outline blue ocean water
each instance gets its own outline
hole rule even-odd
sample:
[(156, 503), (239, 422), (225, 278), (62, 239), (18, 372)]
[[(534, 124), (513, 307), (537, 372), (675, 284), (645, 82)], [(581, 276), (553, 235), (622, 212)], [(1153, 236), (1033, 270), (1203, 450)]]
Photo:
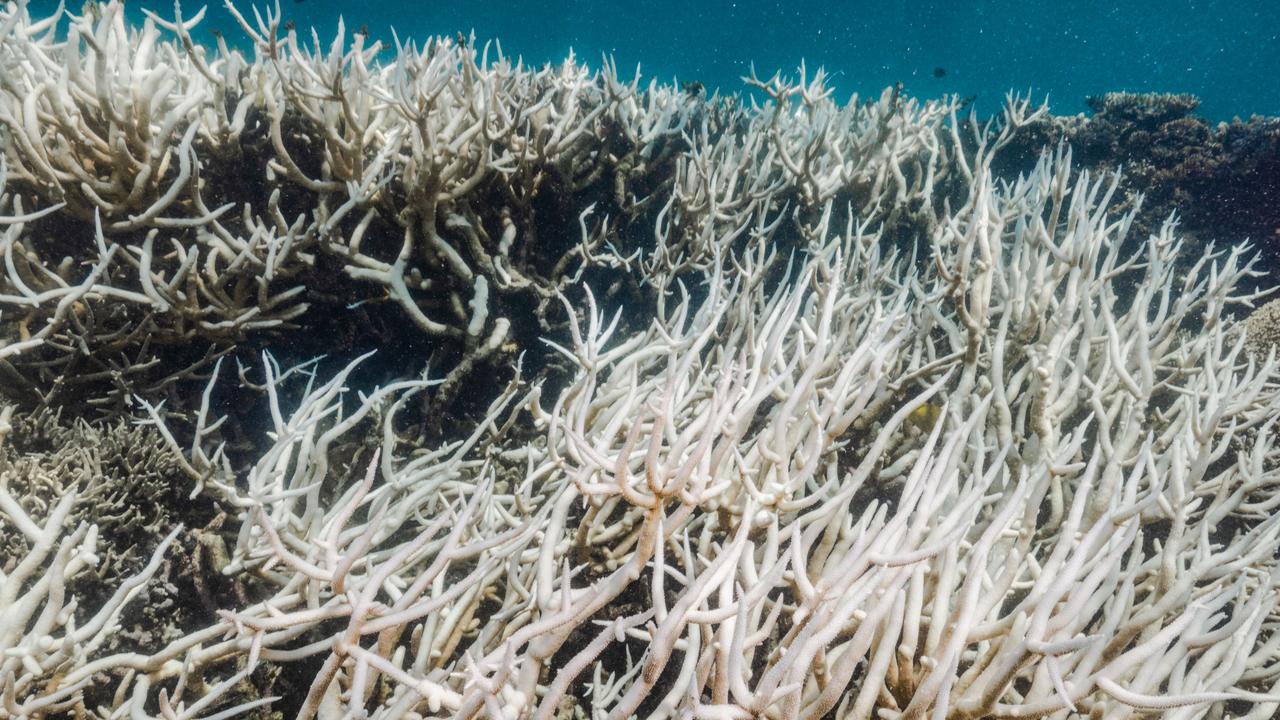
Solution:
[[(314, 26), (330, 38), (342, 15), (349, 30), (366, 25), (375, 37), (390, 39), (393, 25), (402, 38), (475, 32), (479, 41), (500, 39), (504, 51), (535, 64), (563, 59), (571, 48), (587, 64), (597, 65), (602, 54), (611, 54), (628, 73), (638, 64), (646, 77), (700, 82), (709, 88), (737, 91), (753, 62), (762, 78), (778, 70), (793, 72), (803, 58), (810, 68), (826, 67), (840, 93), (872, 93), (900, 81), (916, 97), (935, 97), (945, 92), (975, 97), (980, 110), (995, 110), (1007, 89), (1031, 90), (1037, 98), (1047, 95), (1056, 114), (1083, 111), (1085, 97), (1115, 90), (1193, 93), (1202, 99), (1201, 114), (1215, 120), (1280, 113), (1280, 5), (1279, 0), (1071, 0), (871, 1), (653, 0), (646, 2), (601, 2), (597, 0), (350, 3), (340, 0), (283, 0), (282, 11), (300, 27)], [(224, 31), (229, 38), (241, 37), (223, 4), (210, 4), (205, 27)], [(166, 2), (132, 2), (129, 7), (140, 18), (143, 6), (169, 17), (173, 6)], [(32, 9), (44, 14), (56, 4), (43, 0), (32, 3)], [(188, 16), (201, 6), (187, 2)]]

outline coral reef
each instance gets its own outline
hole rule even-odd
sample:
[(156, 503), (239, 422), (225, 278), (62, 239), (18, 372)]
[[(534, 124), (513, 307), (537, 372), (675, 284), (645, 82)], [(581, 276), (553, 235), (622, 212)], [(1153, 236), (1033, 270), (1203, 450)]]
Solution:
[[(1006, 174), (1031, 168), (1041, 147), (1061, 141), (1071, 144), (1077, 166), (1099, 172), (1122, 170), (1127, 180), (1117, 208), (1138, 207), (1135, 226), (1139, 237), (1155, 231), (1175, 211), (1182, 221), (1182, 232), (1203, 241), (1251, 241), (1274, 268), (1274, 259), (1280, 258), (1280, 119), (1263, 117), (1212, 124), (1194, 114), (1199, 102), (1189, 95), (1111, 93), (1089, 100), (1090, 116), (1045, 116), (1032, 123), (997, 164), (997, 170)], [(1271, 285), (1280, 280), (1272, 273)]]
[(1272, 300), (1253, 311), (1240, 323), (1245, 335), (1245, 351), (1261, 361), (1271, 352), (1280, 352), (1280, 300)]
[[(1195, 129), (1192, 99), (1110, 96), (1060, 144), (1047, 111), (1013, 95), (990, 123), (963, 116), (957, 99), (918, 103), (895, 90), (836, 104), (821, 72), (748, 79), (749, 100), (619, 78), (613, 65), (524, 67), (465, 38), (383, 48), (363, 32), (307, 41), (274, 10), (239, 15), (254, 55), (192, 41), (200, 14), (127, 27), (119, 1), (43, 19), (15, 1), (0, 7), (0, 519), (0, 717), (139, 718), (806, 718), (1273, 717), (1280, 706), (1280, 455), (1271, 439), (1280, 414), (1280, 365), (1241, 315), (1259, 298), (1257, 258), (1247, 246), (1194, 243), (1167, 214), (1156, 222), (1119, 173), (1078, 170), (1105, 118), (1131, 127), (1106, 146)], [(1134, 183), (1161, 182), (1139, 167)]]
[[(0, 360), (23, 401), (122, 411), (136, 394), (155, 401), (193, 390), (216, 360), (238, 350), (287, 347), (284, 363), (323, 354), (351, 359), (375, 347), (397, 345), (445, 370), (446, 381), (431, 392), (432, 422), (468, 410), (459, 390), (467, 378), (503, 383), (516, 349), (537, 349), (539, 336), (566, 327), (557, 298), (585, 278), (604, 287), (603, 298), (653, 308), (653, 285), (638, 282), (656, 273), (687, 273), (703, 264), (692, 216), (727, 199), (726, 212), (767, 193), (812, 216), (828, 202), (857, 204), (867, 219), (914, 214), (924, 189), (887, 174), (886, 151), (900, 167), (939, 165), (935, 131), (949, 110), (945, 103), (918, 104), (890, 93), (873, 105), (828, 106), (813, 121), (754, 132), (764, 119), (730, 98), (712, 98), (620, 80), (611, 66), (595, 77), (577, 63), (531, 72), (494, 53), (448, 38), (402, 49), (389, 64), (375, 60), (386, 49), (357, 32), (317, 55), (275, 17), (258, 27), (243, 23), (257, 50), (256, 62), (224, 49), (213, 59), (189, 37), (195, 21), (159, 19), (127, 38), (117, 11), (109, 7), (70, 24), (68, 44), (88, 43), (62, 66), (53, 23), (33, 23), (10, 31), (30, 34), (30, 42), (5, 48), (0, 124), (7, 136), (0, 183), (11, 197), (9, 276)], [(670, 189), (692, 178), (691, 162), (760, 167), (741, 187), (707, 188), (736, 197), (688, 197), (685, 206), (671, 204)], [(672, 257), (646, 256), (645, 239), (655, 229), (670, 240)], [(402, 370), (376, 359), (368, 386)], [(886, 186), (900, 202), (882, 203)]]
[[(69, 516), (69, 524), (95, 524), (100, 541), (107, 550), (94, 568), (99, 580), (112, 586), (139, 569), (154, 548), (155, 540), (176, 523), (174, 509), (182, 497), (183, 474), (158, 433), (151, 429), (135, 426), (122, 419), (92, 425), (82, 420), (67, 422), (48, 410), (9, 419), (8, 438), (0, 456), (0, 473), (4, 473), (4, 485), (28, 511), (51, 506), (68, 493), (75, 493), (78, 499)], [(0, 536), (19, 543), (20, 536), (7, 527)]]

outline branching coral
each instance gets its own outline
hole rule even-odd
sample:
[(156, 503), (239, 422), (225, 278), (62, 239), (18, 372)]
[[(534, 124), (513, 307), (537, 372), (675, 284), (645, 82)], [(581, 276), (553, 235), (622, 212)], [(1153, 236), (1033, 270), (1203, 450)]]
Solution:
[[(378, 342), (365, 315), (388, 304), (401, 312), (388, 318), (442, 353), (453, 376), (439, 391), (446, 405), (469, 368), (497, 361), (512, 332), (550, 331), (557, 298), (593, 272), (621, 289), (656, 273), (681, 274), (702, 266), (707, 231), (722, 236), (749, 206), (775, 211), (786, 202), (817, 213), (828, 200), (855, 201), (867, 218), (932, 209), (935, 178), (946, 174), (946, 151), (936, 132), (950, 105), (909, 101), (889, 92), (877, 103), (835, 106), (818, 75), (800, 93), (776, 79), (764, 86), (779, 102), (763, 114), (728, 99), (702, 100), (671, 88), (621, 82), (612, 64), (593, 74), (574, 62), (533, 71), (468, 43), (445, 40), (399, 47), (392, 62), (376, 61), (383, 48), (360, 33), (309, 49), (275, 12), (240, 19), (255, 51), (252, 62), (224, 46), (213, 57), (190, 39), (196, 19), (152, 17), (140, 32), (126, 28), (118, 2), (74, 18), (61, 41), (54, 20), (32, 21), (21, 2), (5, 17), (9, 38), (0, 49), (0, 126), (7, 129), (0, 184), (7, 266), (0, 302), (7, 308), (5, 352), (25, 385), (47, 397), (63, 382), (102, 385), (114, 405), (134, 393), (158, 398), (169, 386), (191, 378), (245, 337), (334, 324), (360, 342)], [(654, 254), (638, 240), (654, 226), (668, 241)], [(720, 217), (713, 229), (697, 220), (708, 212)], [(630, 301), (652, 302), (651, 294), (633, 289)]]
[[(257, 58), (196, 48), (186, 20), (156, 21), (177, 40), (124, 30), (115, 4), (96, 22), (79, 18), (94, 63), (128, 64), (135, 80), (187, 69), (199, 99), (147, 154), (155, 128), (121, 136), (129, 157), (57, 161), (100, 176), (97, 196), (68, 194), (21, 141), (4, 145), (17, 172), (6, 197), (6, 296), (7, 359), (34, 392), (72, 366), (57, 360), (103, 341), (83, 319), (119, 304), (158, 307), (145, 285), (184, 276), (171, 302), (199, 308), (236, 276), (258, 289), (235, 298), (236, 312), (267, 318), (307, 292), (325, 262), (384, 289), (408, 329), (461, 342), (454, 364), (357, 391), (358, 359), (333, 375), (263, 355), (260, 371), (211, 358), (203, 394), (135, 401), (201, 498), (227, 509), (226, 534), (208, 539), (211, 565), (247, 583), (211, 624), (144, 653), (102, 650), (108, 620), (154, 572), (173, 535), (103, 608), (77, 608), (62, 586), (93, 557), (94, 526), (69, 527), (67, 500), (35, 513), (4, 489), (0, 511), (44, 555), (5, 568), (3, 713), (222, 718), (270, 705), (311, 717), (903, 718), (1205, 716), (1272, 717), (1280, 703), (1277, 457), (1270, 440), (1280, 411), (1274, 356), (1251, 356), (1228, 320), (1255, 272), (1246, 248), (1188, 248), (1171, 221), (1147, 238), (1128, 238), (1134, 214), (1108, 212), (1120, 179), (1073, 172), (1068, 148), (1044, 151), (1033, 171), (1009, 182), (992, 173), (993, 158), (1042, 110), (1014, 97), (992, 123), (961, 122), (954, 102), (915, 104), (890, 91), (874, 102), (835, 106), (821, 76), (749, 81), (769, 99), (757, 108), (619, 80), (611, 66), (592, 76), (575, 64), (534, 71), (481, 57), (469, 43), (402, 47), (387, 65), (364, 42), (308, 51), (272, 12), (246, 27)], [(471, 389), (482, 400), (479, 421), (439, 440), (423, 433), (422, 397), (461, 386), (466, 369), (512, 336), (502, 296), (533, 299), (544, 348), (564, 359), (564, 374), (516, 363), (508, 383)], [(572, 212), (578, 239), (546, 266), (529, 203), (553, 181), (609, 204), (621, 220), (592, 222), (585, 206)], [(239, 164), (257, 132), (272, 197), (209, 202), (227, 189), (190, 179), (211, 164), (216, 132)], [(77, 214), (99, 255), (88, 267), (51, 267), (37, 248), (40, 223)], [(44, 72), (18, 54), (63, 51), (21, 7), (6, 11), (15, 88)], [(295, 697), (246, 699), (234, 689), (266, 665), (304, 667), (311, 685)], [(0, 112), (34, 138), (53, 138), (37, 105), (4, 97)], [(218, 398), (263, 395), (265, 428), (238, 424)], [(112, 170), (106, 164), (168, 155), (136, 202), (108, 193), (146, 174), (146, 161)], [(115, 86), (97, 123), (140, 122)], [(249, 465), (230, 449), (233, 429), (258, 441)], [(186, 219), (160, 259), (155, 245), (179, 210)], [(84, 697), (91, 682), (114, 688), (90, 708)], [(169, 119), (182, 104), (158, 98), (147, 107)]]

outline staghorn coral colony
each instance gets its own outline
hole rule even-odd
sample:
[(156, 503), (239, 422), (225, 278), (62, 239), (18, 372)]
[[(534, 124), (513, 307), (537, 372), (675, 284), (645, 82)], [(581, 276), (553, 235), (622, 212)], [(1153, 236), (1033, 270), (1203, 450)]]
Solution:
[(281, 23), (279, 8), (237, 14), (251, 53), (192, 39), (201, 15), (154, 16), (131, 28), (118, 1), (41, 19), (11, 0), (0, 13), (0, 717), (47, 718), (862, 718), (1273, 717), (1280, 705), (1280, 456), (1272, 443), (1280, 410), (1276, 357), (1262, 320), (1236, 323), (1262, 294), (1251, 249), (1186, 241), (1170, 217), (1145, 233), (1132, 228), (1139, 206), (1118, 175), (1073, 170), (1070, 146), (1049, 143), (1021, 173), (998, 176), (995, 163), (1047, 120), (1046, 109), (1012, 96), (997, 119), (980, 123), (953, 98), (918, 103), (896, 91), (837, 104), (821, 72), (750, 80), (744, 97), (623, 79), (612, 64), (527, 67), (465, 37), (384, 47), (360, 31), (324, 42)]

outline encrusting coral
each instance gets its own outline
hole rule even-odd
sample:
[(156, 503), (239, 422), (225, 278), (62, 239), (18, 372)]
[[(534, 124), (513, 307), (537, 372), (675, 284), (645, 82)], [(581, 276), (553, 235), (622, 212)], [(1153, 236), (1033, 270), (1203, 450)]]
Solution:
[[(891, 90), (871, 102), (834, 103), (821, 75), (748, 80), (757, 102), (619, 80), (611, 64), (592, 74), (574, 61), (534, 70), (452, 39), (382, 52), (362, 34), (305, 45), (274, 11), (242, 18), (255, 58), (190, 40), (198, 15), (127, 28), (118, 2), (71, 17), (68, 38), (12, 1), (0, 13), (0, 250), (0, 370), (11, 379), (2, 418), (6, 468), (42, 466), (20, 451), (74, 412), (126, 414), (158, 478), (181, 472), (181, 493), (222, 513), (197, 530), (176, 524), (181, 502), (148, 518), (152, 543), (121, 567), (114, 592), (83, 601), (75, 581), (103, 559), (107, 523), (75, 510), (85, 488), (73, 479), (51, 478), (66, 494), (36, 503), (34, 484), (0, 483), (6, 544), (29, 553), (4, 559), (0, 588), (0, 716), (218, 718), (274, 712), (302, 718), (792, 718), (1273, 717), (1280, 704), (1280, 464), (1271, 440), (1280, 411), (1276, 355), (1249, 353), (1231, 318), (1259, 298), (1250, 249), (1191, 246), (1171, 222), (1133, 238), (1133, 212), (1110, 211), (1121, 178), (1074, 171), (1067, 146), (1045, 149), (1030, 172), (1002, 181), (991, 164), (1044, 110), (1014, 96), (990, 123), (959, 117), (957, 100), (917, 103)], [(149, 602), (178, 546), (222, 583), (206, 623), (167, 634), (163, 647), (107, 643), (127, 608)], [(377, 322), (436, 351), (434, 362), (391, 348), (338, 363), (293, 357), (288, 338), (335, 326), (311, 310), (344, 311), (353, 353), (378, 345)], [(391, 354), (398, 368), (359, 375)], [(442, 424), (441, 408), (469, 404)]]

